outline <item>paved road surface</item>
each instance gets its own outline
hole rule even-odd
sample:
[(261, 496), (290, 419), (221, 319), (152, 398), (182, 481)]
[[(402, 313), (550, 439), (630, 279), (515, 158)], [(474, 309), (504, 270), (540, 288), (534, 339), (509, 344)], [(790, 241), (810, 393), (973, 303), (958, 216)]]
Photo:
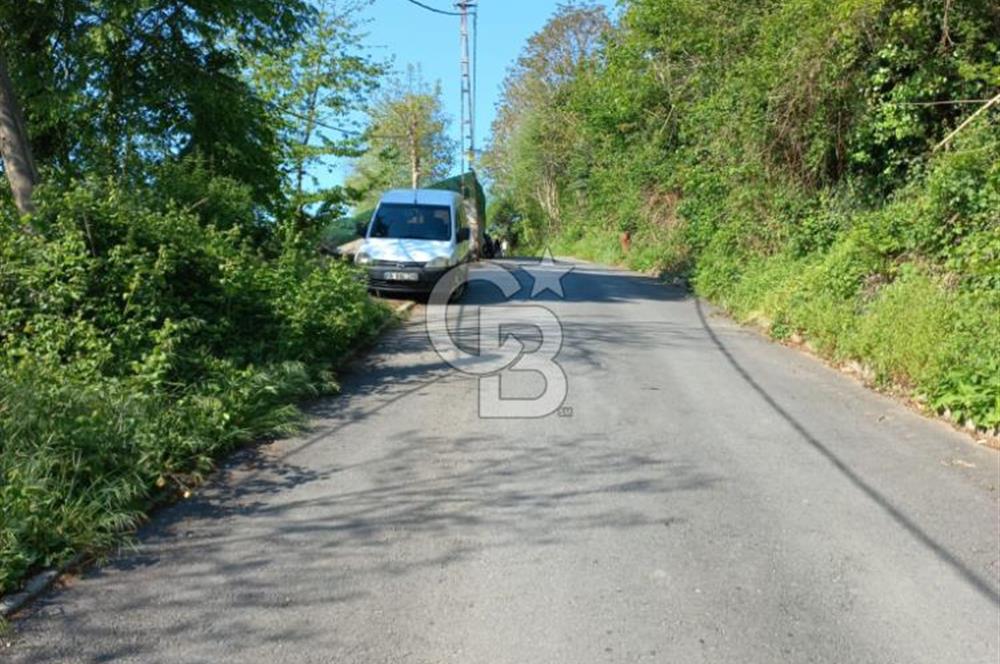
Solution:
[[(998, 457), (937, 422), (927, 421), (798, 352), (775, 345), (727, 321), (679, 290), (633, 274), (580, 264), (563, 281), (565, 298), (548, 291), (538, 297), (563, 321), (565, 339), (560, 358), (568, 377), (570, 417), (488, 421), (477, 419), (476, 379), (450, 369), (432, 352), (418, 312), (414, 323), (389, 335), (345, 382), (344, 395), (316, 406), (312, 430), (301, 437), (243, 451), (196, 498), (162, 512), (142, 534), (139, 549), (47, 596), (16, 624), (15, 647), (0, 652), (0, 661), (445, 663), (734, 662), (997, 663), (1000, 656)], [(496, 301), (495, 292), (485, 285), (471, 290), (467, 303)]]

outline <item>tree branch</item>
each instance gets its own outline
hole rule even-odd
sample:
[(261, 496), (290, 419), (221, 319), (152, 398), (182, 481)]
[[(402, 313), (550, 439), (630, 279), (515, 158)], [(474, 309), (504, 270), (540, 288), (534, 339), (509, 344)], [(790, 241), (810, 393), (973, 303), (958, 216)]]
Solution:
[(933, 148), (932, 152), (936, 151), (950, 142), (955, 136), (978, 116), (983, 113), (991, 107), (1000, 102), (1000, 93), (999, 93), (973, 113), (954, 130), (947, 135), (944, 139)]

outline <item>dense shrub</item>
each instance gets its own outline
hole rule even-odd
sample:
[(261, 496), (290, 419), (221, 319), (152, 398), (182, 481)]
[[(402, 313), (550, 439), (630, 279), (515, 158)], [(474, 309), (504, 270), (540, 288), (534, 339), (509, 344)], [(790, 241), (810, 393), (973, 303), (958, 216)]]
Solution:
[(287, 429), (296, 422), (295, 400), (333, 387), (329, 370), (348, 348), (372, 334), (387, 313), (369, 298), (350, 267), (318, 258), (310, 240), (276, 223), (264, 243), (259, 229), (247, 234), (247, 224), (232, 219), (241, 196), (229, 183), (215, 185), (223, 200), (207, 200), (210, 215), (200, 215), (156, 191), (123, 191), (113, 182), (90, 182), (65, 190), (42, 191), (33, 223), (37, 232), (23, 232), (14, 218), (4, 218), (0, 224), (0, 591), (12, 588), (28, 569), (62, 561), (77, 551), (99, 551), (118, 539), (157, 498), (188, 489), (223, 451), (242, 441)]
[[(938, 144), (1000, 89), (1000, 4), (986, 0), (766, 0), (626, 0), (616, 26), (600, 48), (563, 77), (554, 97), (566, 101), (558, 116), (564, 130), (524, 149), (531, 128), (549, 109), (522, 92), (515, 71), (502, 104), (505, 134), (520, 138), (497, 144), (488, 157), (500, 193), (521, 206), (523, 235), (536, 245), (553, 244), (561, 251), (647, 270), (684, 272), (699, 292), (729, 308), (738, 319), (760, 323), (778, 337), (801, 336), (832, 358), (869, 364), (878, 381), (902, 386), (936, 410), (990, 429), (1000, 423), (1000, 168), (1000, 104), (978, 116), (945, 145)], [(541, 148), (548, 155), (563, 155), (555, 195), (547, 191), (545, 206), (533, 190), (547, 175), (535, 166)], [(624, 254), (617, 233), (628, 230), (633, 248)], [(574, 136), (572, 145), (552, 146), (563, 135)], [(546, 209), (559, 209), (558, 224), (546, 217)]]

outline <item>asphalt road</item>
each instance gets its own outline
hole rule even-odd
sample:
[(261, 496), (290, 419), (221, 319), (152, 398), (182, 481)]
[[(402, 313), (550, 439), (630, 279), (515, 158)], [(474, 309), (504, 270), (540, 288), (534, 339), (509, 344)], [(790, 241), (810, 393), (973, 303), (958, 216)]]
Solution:
[[(161, 512), (141, 534), (138, 548), (46, 595), (15, 623), (12, 648), (0, 651), (2, 661), (445, 663), (733, 662), (998, 663), (1000, 634), (1000, 455), (808, 358), (739, 327), (680, 290), (638, 275), (580, 264), (562, 280), (564, 298), (549, 290), (536, 296), (562, 323), (561, 363), (569, 387), (562, 412), (540, 419), (479, 419), (476, 378), (449, 367), (431, 349), (419, 307), (410, 324), (391, 333), (345, 377), (343, 395), (316, 405), (311, 429), (300, 437), (243, 450), (194, 498)], [(465, 303), (497, 303), (499, 292), (482, 283), (471, 289)], [(510, 380), (506, 387), (530, 391), (531, 374)], [(520, 271), (520, 300), (529, 298), (531, 279)]]

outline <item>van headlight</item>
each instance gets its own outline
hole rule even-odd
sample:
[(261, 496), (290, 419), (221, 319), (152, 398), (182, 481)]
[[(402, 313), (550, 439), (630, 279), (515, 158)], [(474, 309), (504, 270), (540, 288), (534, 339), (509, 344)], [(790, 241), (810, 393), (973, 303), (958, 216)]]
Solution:
[(446, 268), (452, 266), (452, 261), (450, 257), (440, 256), (432, 259), (425, 264), (425, 268), (435, 269)]
[(355, 264), (361, 266), (368, 265), (372, 263), (372, 258), (367, 252), (361, 251), (356, 254), (354, 260)]

